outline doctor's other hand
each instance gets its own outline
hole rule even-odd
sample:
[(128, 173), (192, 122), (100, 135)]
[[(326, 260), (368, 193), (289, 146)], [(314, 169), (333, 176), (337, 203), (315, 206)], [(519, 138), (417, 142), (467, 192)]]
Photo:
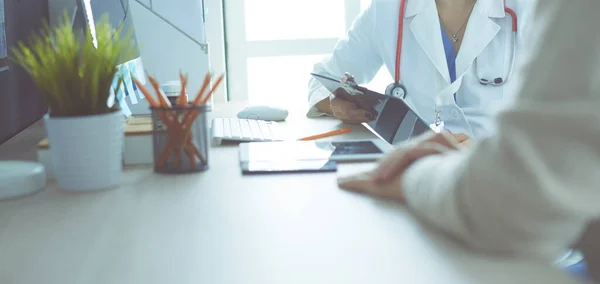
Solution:
[(325, 99), (318, 103), (316, 107), (321, 111), (328, 113), (332, 115), (345, 123), (354, 124), (358, 124), (371, 121), (374, 119), (373, 115), (369, 112), (365, 110), (358, 107), (351, 102), (338, 97), (332, 94), (329, 98)]
[(473, 141), (472, 140), (469, 136), (463, 133), (458, 133), (460, 134), (452, 134), (452, 135), (457, 142), (458, 142), (460, 146), (465, 146), (463, 147), (469, 146), (471, 145)]

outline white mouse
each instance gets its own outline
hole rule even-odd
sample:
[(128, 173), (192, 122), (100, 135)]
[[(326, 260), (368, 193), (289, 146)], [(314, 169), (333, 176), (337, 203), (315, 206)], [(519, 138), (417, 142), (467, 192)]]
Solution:
[(255, 106), (247, 106), (243, 111), (238, 112), (237, 117), (241, 119), (252, 119), (270, 121), (282, 121), (286, 119), (288, 115), (288, 111), (285, 109), (277, 107), (261, 105), (257, 105)]

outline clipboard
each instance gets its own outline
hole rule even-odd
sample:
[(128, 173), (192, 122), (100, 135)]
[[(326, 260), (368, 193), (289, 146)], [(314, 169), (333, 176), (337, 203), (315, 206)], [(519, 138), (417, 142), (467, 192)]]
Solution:
[(311, 73), (312, 76), (318, 81), (328, 90), (337, 97), (347, 100), (353, 103), (358, 107), (371, 113), (375, 119), (373, 121), (362, 124), (377, 136), (390, 144), (406, 141), (414, 137), (433, 130), (428, 123), (413, 110), (403, 99), (382, 94), (368, 89), (357, 84), (352, 76), (348, 73), (340, 80), (329, 77), (321, 74)]

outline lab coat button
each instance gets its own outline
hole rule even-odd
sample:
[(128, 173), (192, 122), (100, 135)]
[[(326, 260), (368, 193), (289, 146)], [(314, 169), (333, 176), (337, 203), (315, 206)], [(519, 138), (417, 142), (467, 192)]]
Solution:
[(459, 114), (458, 110), (454, 109), (452, 109), (450, 113), (452, 117), (456, 118), (460, 115)]

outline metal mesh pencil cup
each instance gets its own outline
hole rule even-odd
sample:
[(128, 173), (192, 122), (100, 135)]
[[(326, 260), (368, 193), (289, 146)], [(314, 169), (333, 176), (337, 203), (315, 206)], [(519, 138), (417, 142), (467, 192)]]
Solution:
[(161, 173), (191, 173), (204, 171), (208, 169), (208, 129), (205, 105), (187, 105), (189, 106), (158, 107), (151, 107), (153, 127), (153, 142), (154, 164), (154, 171)]

